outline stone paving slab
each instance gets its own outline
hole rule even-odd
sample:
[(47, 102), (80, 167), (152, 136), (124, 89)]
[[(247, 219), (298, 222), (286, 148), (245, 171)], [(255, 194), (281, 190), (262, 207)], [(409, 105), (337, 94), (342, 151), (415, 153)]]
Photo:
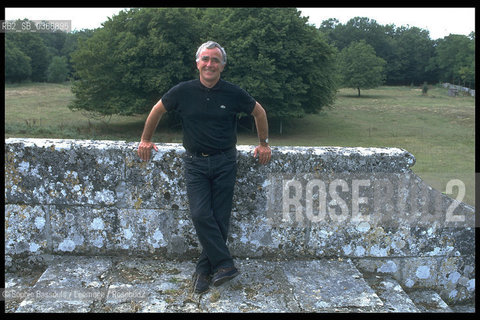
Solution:
[(285, 262), (276, 262), (257, 260), (244, 260), (236, 262), (241, 274), (228, 283), (217, 288), (213, 287), (211, 289), (200, 302), (200, 306), (203, 310), (211, 312), (299, 312), (301, 309), (294, 294), (294, 290), (284, 273), (285, 267)]
[(365, 281), (360, 273), (355, 267), (350, 260), (340, 260), (342, 259), (326, 260), (300, 261), (284, 262), (285, 273), (290, 284), (292, 285), (295, 297), (299, 304), (302, 311), (311, 312), (316, 312), (324, 310), (328, 311), (357, 310), (373, 311), (377, 310), (383, 306), (382, 302), (376, 294)]
[(194, 270), (194, 263), (131, 258), (87, 257), (69, 257), (53, 262), (45, 271), (32, 288), (33, 293), (20, 303), (15, 312), (320, 312), (334, 309), (363, 308), (369, 309), (381, 307), (382, 303), (350, 261), (326, 260), (294, 261), (238, 260), (236, 263), (241, 273), (238, 277), (219, 287), (211, 287), (207, 293), (200, 295), (191, 293), (191, 276)]
[(417, 291), (410, 293), (410, 296), (414, 302), (421, 312), (454, 312), (442, 299), (439, 294), (431, 290), (420, 290), (422, 291)]
[(390, 312), (421, 312), (396, 280), (388, 276), (371, 276), (366, 278), (365, 278), (367, 282), (375, 291), (379, 297), (384, 303), (386, 309)]
[(32, 272), (24, 273), (5, 273), (5, 283), (6, 293), (9, 293), (9, 296), (4, 295), (6, 299), (5, 304), (5, 312), (8, 313), (14, 312), (22, 301), (29, 291), (34, 285), (38, 279), (42, 274), (44, 270), (38, 268)]
[(47, 269), (36, 282), (27, 296), (20, 304), (15, 312), (89, 312), (92, 305), (105, 288), (106, 284), (99, 280), (99, 276), (112, 267), (112, 260), (105, 257), (66, 257), (48, 267)]
[[(13, 274), (6, 274), (6, 288), (29, 293), (24, 299), (6, 298), (7, 312), (27, 313), (40, 312), (111, 313), (204, 312), (418, 312), (413, 303), (399, 285), (392, 280), (384, 279), (376, 284), (366, 280), (350, 260), (336, 259), (269, 261), (254, 259), (236, 260), (236, 264), (241, 274), (232, 280), (219, 287), (213, 287), (205, 294), (193, 294), (191, 290), (191, 276), (195, 267), (194, 262), (137, 258), (131, 257), (93, 257), (71, 256), (54, 258), (36, 282), (33, 274), (23, 280)], [(415, 299), (423, 304), (419, 311), (428, 311), (428, 307), (435, 299), (435, 307), (430, 311), (437, 312), (449, 312), (437, 294), (433, 300), (432, 295), (417, 294)]]

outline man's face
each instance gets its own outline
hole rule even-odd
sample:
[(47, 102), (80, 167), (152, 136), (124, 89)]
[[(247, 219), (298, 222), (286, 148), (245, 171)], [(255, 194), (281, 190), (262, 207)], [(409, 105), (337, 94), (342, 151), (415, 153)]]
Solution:
[(210, 84), (214, 84), (218, 81), (220, 77), (220, 73), (223, 71), (224, 67), (221, 62), (222, 60), (222, 55), (220, 49), (215, 47), (211, 49), (204, 49), (201, 53), (200, 51), (199, 60), (197, 63), (197, 68), (200, 73), (200, 79), (204, 82)]

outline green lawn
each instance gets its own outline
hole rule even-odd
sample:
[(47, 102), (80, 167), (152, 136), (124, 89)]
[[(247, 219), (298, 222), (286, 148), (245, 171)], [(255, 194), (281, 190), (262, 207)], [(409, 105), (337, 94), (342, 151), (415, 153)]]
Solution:
[(131, 117), (123, 116), (116, 116), (100, 118), (94, 118), (81, 111), (73, 112), (67, 107), (74, 97), (70, 89), (70, 84), (29, 83), (17, 85), (5, 85), (5, 137), (26, 137), (51, 138), (125, 140), (132, 141), (138, 140), (147, 115), (143, 115)]
[[(411, 169), (437, 190), (444, 191), (447, 182), (452, 179), (460, 179), (466, 184), (466, 194), (464, 202), (474, 205), (474, 164), (475, 98), (468, 96), (448, 97), (446, 89), (432, 87), (424, 97), (420, 88), (400, 87), (382, 87), (363, 91), (359, 98), (355, 89), (343, 89), (338, 92), (337, 99), (334, 106), (317, 114), (294, 120), (283, 126), (283, 135), (278, 134), (278, 125), (271, 122), (270, 139), (273, 146), (289, 145), (322, 146), (400, 147), (410, 152), (416, 157), (416, 165)], [(5, 137), (69, 138), (82, 139), (102, 139), (138, 141), (140, 137), (147, 114), (133, 117), (112, 116), (111, 119), (91, 119), (81, 112), (72, 112), (66, 107), (73, 98), (69, 84), (32, 84), (6, 85), (5, 94)], [(180, 142), (182, 136), (180, 131), (166, 129), (161, 122), (154, 139), (160, 142)], [(256, 135), (246, 131), (239, 134), (239, 144), (257, 144)]]

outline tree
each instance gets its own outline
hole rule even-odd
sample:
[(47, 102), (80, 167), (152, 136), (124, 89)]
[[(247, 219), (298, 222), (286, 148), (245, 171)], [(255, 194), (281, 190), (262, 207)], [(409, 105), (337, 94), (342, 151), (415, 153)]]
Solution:
[(335, 70), (335, 49), (327, 44), (321, 33), (307, 22), (295, 8), (156, 8), (125, 10), (110, 19), (88, 39), (80, 41), (78, 48), (72, 55), (76, 80), (72, 88), (76, 98), (71, 108), (98, 112), (105, 115), (112, 114), (132, 115), (148, 112), (153, 104), (170, 88), (180, 82), (198, 77), (194, 57), (197, 47), (206, 40), (213, 40), (225, 47), (228, 56), (227, 65), (221, 77), (240, 86), (253, 95), (268, 110), (269, 118), (286, 119), (316, 112), (333, 102), (336, 93)]
[(5, 81), (12, 82), (20, 82), (26, 80), (30, 77), (32, 71), (30, 63), (31, 63), (31, 59), (16, 46), (13, 42), (6, 38), (5, 47)]
[(318, 112), (325, 106), (332, 104), (336, 93), (335, 50), (315, 27), (308, 25), (307, 18), (300, 16), (300, 12), (294, 8), (229, 8), (225, 9), (211, 8), (205, 10), (203, 21), (206, 21), (202, 40), (215, 39), (225, 47), (229, 58), (222, 77), (243, 87), (263, 105), (268, 113), (269, 121), (281, 123), (287, 119), (303, 117), (305, 114)]
[(61, 56), (61, 52), (66, 40), (68, 36), (68, 33), (61, 31), (57, 30), (59, 31), (49, 32), (44, 32), (38, 33), (38, 34), (43, 41), (49, 52), (49, 54), (52, 58), (55, 56)]
[(50, 57), (47, 46), (44, 43), (42, 39), (39, 34), (33, 33), (20, 32), (16, 33), (6, 33), (5, 38), (11, 40), (11, 42), (27, 56), (31, 59), (31, 81), (46, 81), (46, 71), (49, 65)]
[(475, 38), (473, 33), (469, 36), (451, 34), (437, 41), (437, 45), (435, 51), (435, 55), (430, 61), (430, 68), (439, 72), (440, 80), (442, 81), (454, 83), (461, 83), (462, 80), (474, 83), (475, 57)]
[(429, 59), (434, 55), (434, 41), (430, 40), (429, 31), (413, 27), (405, 26), (397, 27), (392, 24), (381, 26), (376, 21), (363, 17), (356, 17), (351, 19), (345, 24), (341, 24), (337, 21), (333, 19), (325, 20), (319, 28), (328, 38), (330, 43), (334, 45), (340, 51), (347, 47), (353, 42), (363, 40), (374, 48), (376, 55), (386, 61), (385, 70), (385, 83), (392, 85), (396, 85), (416, 83), (419, 84), (426, 80), (433, 82), (437, 79), (435, 69), (427, 70), (429, 63)]
[(405, 27), (400, 27), (396, 29), (394, 46), (395, 50), (396, 58), (395, 57), (397, 67), (395, 71), (391, 73), (391, 80), (398, 80), (398, 83), (403, 84), (410, 84), (419, 85), (426, 81), (431, 82), (435, 82), (434, 73), (427, 70), (430, 58), (434, 55), (434, 50), (433, 41), (429, 38), (429, 31), (414, 27), (409, 28)]
[(53, 57), (51, 62), (47, 70), (47, 80), (48, 82), (59, 83), (64, 82), (67, 78), (69, 70), (68, 69), (67, 61), (66, 57), (65, 57), (55, 56), (57, 57)]
[(377, 57), (374, 49), (363, 40), (353, 43), (341, 51), (338, 58), (340, 73), (342, 77), (342, 82), (345, 87), (356, 88), (358, 91), (358, 96), (360, 96), (360, 90), (374, 88), (381, 85), (384, 80), (384, 69), (385, 61), (381, 58)]
[[(6, 52), (11, 53), (19, 49), (20, 53), (16, 53), (16, 57), (9, 58), (7, 69), (20, 71), (23, 67), (23, 74), (20, 79), (25, 80), (29, 79), (38, 82), (49, 81), (47, 72), (54, 56), (64, 56), (67, 60), (68, 66), (68, 56), (69, 52), (64, 50), (67, 39), (70, 39), (70, 43), (77, 41), (77, 37), (73, 34), (67, 33), (62, 31), (46, 32), (30, 32), (25, 30), (36, 31), (36, 24), (27, 19), (20, 20), (16, 20), (17, 32), (9, 32), (5, 35), (6, 45)], [(28, 63), (29, 67), (26, 66), (24, 57), (29, 57)], [(9, 61), (17, 61), (11, 63)]]
[(87, 39), (93, 35), (94, 31), (95, 30), (87, 29), (86, 30), (76, 31), (68, 33), (60, 53), (61, 56), (65, 56), (67, 59), (67, 63), (69, 70), (69, 77), (74, 79), (74, 73), (73, 67), (71, 61), (71, 54), (78, 49), (78, 43), (83, 40)]
[(96, 112), (105, 115), (119, 114), (124, 115), (141, 114), (147, 112), (163, 93), (179, 82), (193, 78), (195, 70), (193, 47), (198, 44), (199, 24), (195, 15), (196, 9), (186, 8), (149, 8), (145, 9), (133, 9), (121, 12), (104, 23), (103, 28), (97, 29), (91, 37), (81, 40), (76, 51), (72, 53), (72, 61), (75, 71), (76, 80), (71, 88), (76, 97), (70, 108)]
[(463, 66), (459, 69), (458, 74), (460, 78), (462, 80), (462, 84), (465, 88), (466, 86), (471, 87), (471, 83), (475, 83), (475, 62), (473, 61), (470, 66)]

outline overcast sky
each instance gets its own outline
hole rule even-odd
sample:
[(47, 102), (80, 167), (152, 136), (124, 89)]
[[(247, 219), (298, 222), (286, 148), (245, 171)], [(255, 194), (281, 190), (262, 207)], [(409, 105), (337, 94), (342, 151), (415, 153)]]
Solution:
[[(398, 27), (402, 26), (418, 27), (429, 31), (431, 39), (442, 38), (450, 34), (459, 34), (468, 35), (471, 31), (475, 31), (475, 8), (427, 8), (422, 8), (299, 8), (303, 15), (309, 16), (309, 23), (319, 26), (321, 22), (330, 18), (336, 18), (341, 23), (345, 23), (353, 17), (366, 17), (377, 21), (379, 25), (393, 24)], [(100, 27), (102, 23), (124, 8), (5, 8), (5, 20), (11, 20), (27, 18), (31, 20), (72, 20), (72, 30), (91, 29)]]

